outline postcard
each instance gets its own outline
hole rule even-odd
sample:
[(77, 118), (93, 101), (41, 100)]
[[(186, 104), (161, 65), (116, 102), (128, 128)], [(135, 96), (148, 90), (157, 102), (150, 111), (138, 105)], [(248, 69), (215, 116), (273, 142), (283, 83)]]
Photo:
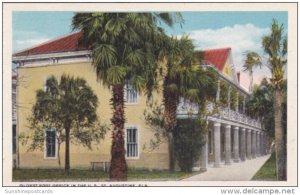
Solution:
[(3, 6), (3, 156), (3, 186), (28, 187), (69, 187), (148, 186), (245, 187), (246, 193), (253, 187), (298, 186), (297, 79), (298, 28), (297, 3), (82, 3), (6, 3)]

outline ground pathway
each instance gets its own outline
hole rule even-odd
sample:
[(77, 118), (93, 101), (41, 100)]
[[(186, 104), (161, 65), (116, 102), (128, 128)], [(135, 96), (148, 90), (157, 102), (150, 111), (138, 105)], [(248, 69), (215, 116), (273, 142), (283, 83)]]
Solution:
[(264, 164), (268, 159), (269, 159), (270, 155), (265, 155), (265, 156), (254, 158), (256, 159), (247, 160), (243, 162), (240, 162), (236, 163), (232, 162), (231, 165), (223, 165), (219, 168), (208, 167), (207, 171), (193, 176), (182, 180), (185, 181), (249, 181), (255, 174)]

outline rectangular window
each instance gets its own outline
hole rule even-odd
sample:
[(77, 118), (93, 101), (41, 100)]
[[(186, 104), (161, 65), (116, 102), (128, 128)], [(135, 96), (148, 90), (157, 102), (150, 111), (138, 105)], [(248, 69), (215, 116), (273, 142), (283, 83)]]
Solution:
[(128, 127), (126, 130), (126, 150), (127, 148), (126, 155), (128, 157), (138, 157), (138, 141), (137, 128), (135, 127)]
[(56, 157), (56, 130), (52, 128), (50, 129), (46, 129), (46, 144), (45, 148), (46, 158), (52, 158)]
[(124, 98), (125, 102), (130, 104), (135, 103), (139, 102), (138, 101), (138, 92), (134, 89), (132, 87), (128, 82), (129, 81), (126, 81), (125, 86), (124, 94)]
[(15, 124), (11, 127), (13, 127), (13, 154), (16, 154), (16, 125)]

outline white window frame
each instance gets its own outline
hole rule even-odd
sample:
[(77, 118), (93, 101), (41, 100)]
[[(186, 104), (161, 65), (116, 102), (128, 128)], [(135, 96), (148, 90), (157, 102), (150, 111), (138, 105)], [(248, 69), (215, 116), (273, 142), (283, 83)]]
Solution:
[[(57, 159), (58, 149), (57, 133), (55, 128), (47, 128), (46, 130), (45, 128), (44, 135), (44, 159)], [(55, 131), (55, 153), (54, 157), (48, 157), (47, 154), (47, 145), (46, 141), (47, 142), (46, 138), (47, 134), (45, 133), (48, 131)]]
[[(128, 159), (140, 159), (140, 135), (139, 137), (140, 133), (139, 134), (140, 129), (138, 125), (136, 125), (126, 124), (125, 127), (125, 152), (126, 150), (125, 154), (125, 158)], [(136, 129), (136, 133), (137, 147), (138, 153), (137, 151), (137, 156), (127, 156), (127, 129), (131, 129), (129, 128), (134, 128)]]
[(131, 85), (127, 83), (129, 82), (126, 81), (124, 87), (124, 99), (125, 105), (137, 105), (139, 101), (139, 93), (137, 90), (136, 93), (137, 94), (136, 101), (134, 102), (128, 102), (127, 99), (127, 91), (128, 85)]

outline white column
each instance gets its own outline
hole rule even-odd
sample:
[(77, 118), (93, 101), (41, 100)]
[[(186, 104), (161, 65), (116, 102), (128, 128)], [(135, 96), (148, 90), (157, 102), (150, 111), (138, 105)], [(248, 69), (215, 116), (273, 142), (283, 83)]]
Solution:
[(201, 148), (201, 155), (200, 166), (200, 170), (205, 171), (207, 170), (208, 160), (208, 134), (206, 134), (205, 139), (206, 142), (205, 143)]
[(231, 97), (231, 93), (230, 95), (231, 90), (231, 86), (229, 86), (228, 91), (228, 99), (227, 104), (228, 102), (228, 109), (230, 109), (231, 99), (230, 101)]
[(259, 158), (260, 155), (260, 133), (258, 130), (256, 133), (256, 153)]
[(247, 158), (250, 159), (251, 159), (252, 155), (251, 154), (251, 131), (249, 128), (247, 131)]
[(239, 127), (235, 126), (234, 129), (234, 162), (239, 162)]
[(235, 108), (236, 112), (240, 113), (239, 112), (239, 100), (240, 102), (239, 97), (239, 91), (237, 94), (237, 101), (236, 110)]
[(264, 148), (264, 132), (261, 132), (261, 137), (260, 135), (261, 139), (260, 137), (261, 143), (261, 156), (265, 155)]
[(256, 158), (256, 131), (252, 130), (252, 158)]
[(217, 83), (217, 89), (216, 98), (216, 102), (219, 102), (220, 92), (220, 78)]
[(245, 105), (246, 97), (244, 95), (243, 100), (243, 115), (245, 112)]
[(210, 143), (209, 147), (211, 147), (211, 153), (213, 153), (214, 149), (214, 129), (212, 129), (211, 132), (210, 140), (209, 145)]
[(241, 131), (241, 161), (245, 161), (246, 159), (246, 132), (245, 128), (242, 128)]
[(259, 153), (261, 157), (262, 155), (262, 132), (259, 132)]
[(217, 122), (214, 122), (214, 158), (215, 156), (214, 163), (214, 167), (220, 167), (221, 159), (221, 139), (220, 130), (221, 124)]
[(226, 165), (230, 165), (231, 163), (231, 125), (226, 125), (225, 128), (225, 163)]

